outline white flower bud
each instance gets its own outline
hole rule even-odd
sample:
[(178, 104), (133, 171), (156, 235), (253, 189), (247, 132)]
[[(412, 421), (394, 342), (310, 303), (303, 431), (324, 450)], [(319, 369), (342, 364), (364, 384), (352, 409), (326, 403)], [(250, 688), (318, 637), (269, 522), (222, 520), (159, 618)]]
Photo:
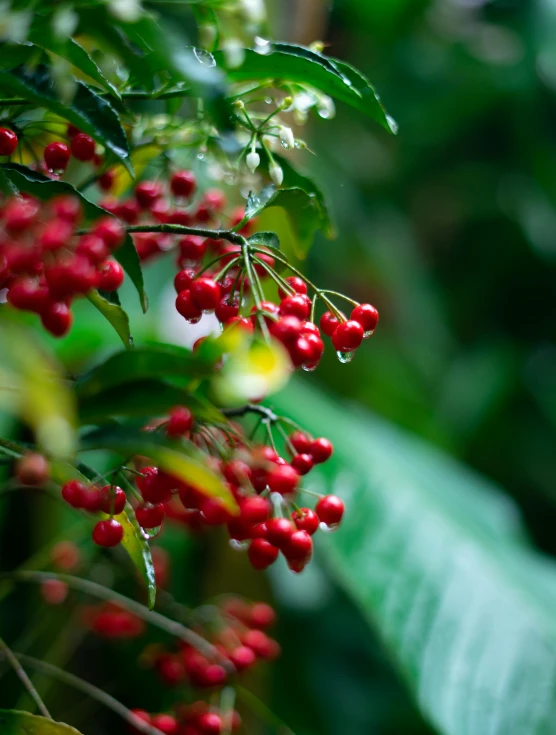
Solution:
[(260, 156), (256, 151), (252, 150), (246, 155), (246, 164), (251, 173), (254, 173), (260, 163)]
[(274, 162), (269, 166), (269, 173), (272, 181), (278, 188), (282, 184), (283, 180), (283, 170), (279, 165)]
[(320, 99), (317, 105), (317, 111), (320, 117), (324, 119), (330, 119), (334, 117), (336, 112), (334, 101), (329, 96), (323, 95)]
[(295, 141), (292, 129), (288, 127), (284, 126), (280, 128), (280, 141), (282, 145), (285, 149), (289, 149), (294, 147)]
[(223, 45), (223, 51), (228, 68), (233, 69), (242, 65), (245, 57), (245, 50), (242, 43), (237, 39), (228, 39)]
[(140, 0), (109, 0), (109, 10), (115, 17), (125, 22), (136, 22), (141, 16), (142, 10)]
[(245, 17), (250, 23), (257, 24), (261, 24), (266, 19), (266, 13), (263, 0), (241, 0), (241, 8)]

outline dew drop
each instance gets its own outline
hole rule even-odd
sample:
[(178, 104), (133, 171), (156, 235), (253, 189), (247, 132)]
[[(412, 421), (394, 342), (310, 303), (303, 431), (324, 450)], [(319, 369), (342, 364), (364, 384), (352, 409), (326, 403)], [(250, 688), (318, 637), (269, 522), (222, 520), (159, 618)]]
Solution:
[(286, 142), (281, 140), (280, 143), (281, 147), (285, 149), (285, 150), (289, 150), (290, 148), (290, 147)]
[(210, 67), (216, 66), (216, 62), (212, 54), (205, 50), (197, 48), (193, 48), (193, 52), (198, 61), (204, 65)]
[(256, 36), (254, 40), (255, 40), (255, 46), (254, 50), (259, 54), (266, 55), (270, 54), (271, 50), (271, 45), (269, 40)]
[(302, 369), (307, 372), (311, 372), (315, 371), (318, 366), (318, 363), (306, 363), (302, 365)]
[(143, 533), (150, 539), (155, 538), (160, 532), (162, 528), (162, 526), (158, 526), (158, 527), (150, 529), (143, 529)]
[(273, 99), (272, 97), (266, 97), (264, 101), (268, 105), (272, 104), (274, 100)]
[(200, 321), (202, 317), (200, 316), (198, 317), (187, 319), (185, 320), (190, 324), (196, 324)]
[(249, 544), (246, 540), (242, 542), (235, 539), (230, 539), (229, 542), (230, 547), (235, 551), (239, 552), (243, 552), (247, 550)]
[(204, 160), (205, 158), (205, 154), (203, 151), (199, 151), (196, 156), (198, 160)]
[(373, 335), (375, 330), (369, 330), (365, 332), (364, 333), (363, 338), (366, 339), (372, 336)]
[(338, 351), (336, 352), (339, 361), (344, 364), (348, 363), (352, 361), (355, 354), (355, 351), (346, 352)]

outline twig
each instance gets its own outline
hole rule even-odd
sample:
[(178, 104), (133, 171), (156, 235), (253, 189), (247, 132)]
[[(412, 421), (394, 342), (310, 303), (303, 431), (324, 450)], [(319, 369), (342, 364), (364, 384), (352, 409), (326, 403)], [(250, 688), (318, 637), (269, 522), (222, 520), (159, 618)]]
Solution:
[(9, 663), (27, 691), (34, 701), (42, 715), (47, 718), (52, 719), (52, 717), (38, 693), (17, 658), (1, 637), (0, 639), (0, 650)]

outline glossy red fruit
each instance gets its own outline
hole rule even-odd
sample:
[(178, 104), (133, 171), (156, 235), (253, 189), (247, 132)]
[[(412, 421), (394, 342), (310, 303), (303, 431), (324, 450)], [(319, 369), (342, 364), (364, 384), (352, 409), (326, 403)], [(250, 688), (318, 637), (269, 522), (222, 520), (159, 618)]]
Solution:
[(247, 498), (246, 498), (240, 502), (240, 516), (241, 520), (249, 524), (255, 524), (264, 522), (270, 517), (271, 507), (270, 501), (266, 498), (258, 496), (252, 496)]
[[(307, 295), (307, 286), (305, 282), (300, 278), (296, 276), (289, 276), (285, 280), (295, 293), (303, 295)], [(286, 292), (284, 289), (280, 288), (279, 287), (278, 292), (280, 299), (283, 299), (292, 294)]]
[(135, 511), (137, 521), (141, 528), (148, 529), (158, 528), (161, 525), (165, 515), (165, 507), (163, 503), (158, 503), (153, 505), (147, 504), (138, 506)]
[(332, 335), (332, 342), (336, 350), (340, 352), (347, 352), (352, 351), (361, 345), (364, 335), (364, 330), (360, 323), (354, 320), (349, 320), (339, 324), (334, 331)]
[(207, 246), (206, 240), (202, 237), (191, 235), (187, 235), (181, 239), (178, 244), (181, 256), (184, 260), (197, 261), (202, 260), (206, 252)]
[(93, 486), (89, 486), (86, 490), (83, 501), (83, 508), (88, 511), (92, 513), (96, 513), (101, 509), (102, 501), (102, 496), (99, 488)]
[(201, 715), (196, 722), (196, 727), (201, 735), (220, 735), (224, 729), (224, 723), (220, 714), (213, 712), (208, 712)]
[(40, 285), (35, 279), (27, 278), (18, 278), (12, 282), (7, 295), (7, 300), (10, 305), (17, 309), (41, 313), (48, 301), (48, 289)]
[(71, 155), (69, 147), (64, 143), (60, 141), (56, 141), (46, 146), (44, 150), (44, 160), (47, 167), (50, 170), (56, 171), (65, 170), (69, 161)]
[(190, 289), (185, 290), (180, 292), (176, 299), (176, 309), (185, 319), (191, 323), (196, 323), (202, 318), (202, 310), (195, 304), (193, 302)]
[(184, 681), (186, 674), (184, 666), (176, 656), (169, 654), (163, 654), (158, 659), (156, 663), (156, 667), (159, 674), (164, 683), (170, 687), (174, 687)]
[(10, 156), (14, 152), (17, 147), (18, 143), (18, 138), (15, 132), (7, 128), (0, 128), (0, 156)]
[(228, 677), (226, 670), (220, 664), (210, 664), (200, 669), (200, 670), (195, 678), (195, 684), (203, 688), (221, 687), (226, 681)]
[(177, 406), (170, 411), (169, 418), (166, 428), (166, 432), (169, 437), (174, 438), (180, 437), (191, 430), (193, 426), (194, 420), (192, 412), (185, 406)]
[(179, 293), (190, 288), (192, 282), (196, 276), (196, 271), (192, 268), (186, 268), (179, 271), (176, 275), (174, 279), (174, 286), (177, 293)]
[(203, 196), (202, 203), (210, 212), (214, 213), (219, 211), (226, 205), (226, 198), (223, 192), (219, 189), (208, 189)]
[(331, 312), (327, 310), (322, 316), (319, 323), (321, 331), (327, 336), (331, 337), (334, 332), (339, 324), (339, 321), (335, 315)]
[(123, 268), (119, 263), (113, 260), (107, 260), (100, 267), (99, 272), (98, 289), (109, 292), (118, 290), (122, 285), (125, 277)]
[(273, 608), (266, 603), (259, 602), (252, 605), (249, 614), (249, 622), (250, 626), (259, 629), (266, 629), (272, 626), (276, 621), (276, 614)]
[(39, 235), (38, 242), (41, 248), (48, 251), (55, 251), (67, 245), (73, 233), (73, 227), (69, 222), (56, 218), (47, 222)]
[(288, 560), (295, 559), (308, 559), (311, 557), (313, 546), (311, 536), (307, 531), (301, 530), (296, 530), (291, 536), (289, 540), (282, 550), (285, 556)]
[(124, 227), (118, 220), (113, 217), (107, 216), (99, 219), (95, 224), (92, 231), (96, 236), (102, 239), (110, 251), (114, 251), (121, 246), (125, 238), (126, 232)]
[(71, 153), (77, 160), (85, 162), (90, 161), (93, 159), (95, 152), (95, 141), (87, 134), (80, 132), (71, 138)]
[(179, 197), (188, 198), (192, 196), (196, 189), (196, 179), (194, 173), (191, 171), (182, 170), (184, 171), (179, 171), (173, 174), (170, 180), (170, 188), (174, 196)]
[(107, 247), (104, 241), (93, 233), (88, 233), (81, 236), (76, 249), (76, 253), (85, 257), (93, 264), (98, 265), (108, 256), (109, 252)]
[(264, 538), (254, 538), (251, 543), (248, 550), (248, 556), (251, 563), (254, 568), (260, 570), (265, 569), (275, 562), (279, 553), (279, 549)]
[(141, 181), (135, 188), (135, 195), (137, 202), (142, 209), (147, 209), (158, 199), (162, 196), (163, 192), (161, 185), (157, 182), (153, 181)]
[(283, 316), (288, 315), (292, 315), (297, 317), (301, 320), (305, 320), (309, 317), (311, 310), (311, 301), (308, 296), (301, 294), (297, 294), (292, 296), (288, 296), (281, 301), (279, 309), (279, 313)]
[(361, 324), (365, 333), (374, 332), (378, 323), (379, 318), (379, 314), (377, 310), (373, 305), (364, 303), (366, 304), (360, 304), (353, 309), (351, 313), (351, 320), (355, 320)]
[(13, 198), (6, 203), (2, 213), (4, 227), (11, 233), (20, 232), (31, 226), (35, 221), (39, 213), (39, 204), (36, 200), (28, 199), (17, 199)]
[(238, 671), (243, 671), (251, 667), (256, 661), (256, 655), (252, 648), (245, 646), (238, 646), (229, 653), (230, 660)]
[(270, 301), (262, 301), (260, 305), (260, 312), (257, 308), (255, 304), (251, 310), (252, 315), (251, 319), (254, 326), (259, 326), (260, 313), (271, 315), (271, 316), (264, 316), (265, 322), (269, 328), (276, 320), (270, 317), (272, 316), (276, 317), (278, 316), (279, 309), (278, 305)]
[(109, 169), (101, 175), (97, 182), (99, 187), (102, 191), (106, 192), (110, 191), (113, 187), (115, 182), (116, 176), (114, 169)]
[(119, 486), (114, 486), (106, 485), (100, 489), (101, 499), (101, 503), (100, 507), (103, 512), (112, 515), (117, 515), (123, 512), (127, 500), (125, 492)]
[(73, 316), (71, 311), (65, 303), (61, 302), (54, 302), (47, 305), (41, 313), (41, 321), (46, 330), (56, 337), (63, 337), (70, 329), (73, 322)]
[(302, 454), (309, 453), (309, 448), (311, 443), (311, 439), (304, 433), (300, 431), (295, 431), (290, 435), (289, 440), (292, 445), (298, 454)]
[(242, 637), (242, 643), (252, 649), (258, 657), (267, 660), (271, 660), (275, 658), (279, 655), (280, 651), (279, 647), (276, 642), (267, 635), (262, 630), (248, 630)]
[(271, 323), (269, 330), (273, 337), (274, 337), (284, 344), (294, 343), (300, 335), (302, 322), (297, 316), (289, 315), (280, 318), (276, 321)]
[(329, 440), (323, 437), (321, 437), (312, 441), (309, 446), (307, 451), (312, 457), (315, 464), (323, 463), (329, 459), (333, 452), (333, 445)]
[[(131, 711), (140, 721), (144, 723), (151, 724), (151, 716), (146, 710), (138, 709), (132, 709)], [(141, 731), (134, 727), (130, 725), (129, 729), (134, 735), (140, 733)]]
[(275, 467), (268, 473), (267, 484), (272, 492), (276, 492), (282, 495), (286, 495), (294, 493), (299, 484), (300, 475), (290, 464), (283, 464)]
[(149, 467), (142, 470), (142, 476), (137, 476), (136, 482), (138, 487), (145, 502), (155, 504), (167, 502), (170, 498), (172, 489), (166, 479), (163, 473), (156, 468)]
[(224, 297), (215, 309), (215, 314), (218, 320), (222, 323), (227, 322), (231, 319), (238, 316), (239, 312), (239, 298), (229, 299), (228, 297)]
[(98, 521), (93, 530), (92, 537), (95, 544), (104, 547), (113, 547), (121, 543), (124, 533), (122, 525), (114, 519)]
[(266, 539), (272, 544), (280, 549), (284, 547), (289, 541), (296, 529), (293, 523), (289, 520), (285, 518), (273, 518), (266, 522)]
[(194, 305), (199, 309), (206, 311), (213, 311), (219, 304), (221, 297), (220, 287), (213, 279), (206, 277), (201, 277), (194, 280), (190, 287), (191, 298)]
[(84, 503), (84, 499), (87, 489), (85, 485), (77, 480), (71, 480), (63, 485), (61, 494), (63, 499), (71, 506), (75, 508), (82, 508)]
[(313, 535), (318, 530), (320, 519), (314, 511), (308, 508), (301, 508), (298, 510), (293, 512), (291, 516), (298, 530), (306, 531), (308, 534)]
[(254, 330), (253, 322), (249, 319), (244, 317), (236, 316), (230, 319), (226, 320), (224, 326), (229, 329), (230, 328), (237, 328), (242, 329), (251, 334)]
[(321, 522), (322, 522), (329, 526), (334, 526), (340, 523), (344, 514), (345, 506), (341, 499), (334, 495), (328, 495), (319, 499), (316, 505), (315, 510)]
[(293, 457), (291, 461), (291, 465), (300, 475), (304, 475), (308, 473), (313, 468), (314, 462), (312, 456), (308, 454), (304, 453), (302, 454), (298, 454)]
[(75, 225), (80, 221), (83, 213), (81, 205), (77, 197), (69, 195), (62, 195), (56, 197), (49, 202), (49, 204), (55, 216), (60, 219)]
[(151, 717), (151, 725), (161, 731), (165, 735), (177, 735), (179, 730), (179, 724), (175, 717), (167, 714), (158, 714)]
[(203, 496), (200, 501), (199, 505), (202, 521), (208, 525), (213, 526), (223, 524), (229, 521), (231, 517), (229, 512), (219, 499)]

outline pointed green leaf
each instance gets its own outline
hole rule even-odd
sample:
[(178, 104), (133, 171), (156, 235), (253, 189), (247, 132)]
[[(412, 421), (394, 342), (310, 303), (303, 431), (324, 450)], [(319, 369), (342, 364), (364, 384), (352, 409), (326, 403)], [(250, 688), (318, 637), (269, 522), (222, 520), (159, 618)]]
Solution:
[(0, 71), (0, 92), (22, 97), (31, 103), (50, 110), (88, 134), (107, 148), (131, 171), (129, 146), (118, 116), (108, 101), (97, 94), (82, 82), (77, 81), (74, 96), (70, 103), (66, 104), (58, 98), (56, 87), (48, 66), (40, 65), (32, 69), (22, 66), (6, 71)]
[(515, 506), (494, 486), (426, 444), (377, 418), (337, 406), (305, 385), (295, 384), (273, 403), (318, 436), (324, 428), (334, 445), (334, 457), (315, 474), (312, 489), (341, 495), (346, 503), (346, 515), (338, 531), (321, 540), (334, 573), (381, 637), (426, 716), (442, 735), (550, 735), (556, 731), (556, 624), (553, 611), (556, 600), (556, 565), (529, 549)]
[(79, 731), (72, 727), (66, 724), (54, 722), (53, 720), (31, 714), (27, 712), (12, 710), (0, 710), (0, 732), (4, 735), (80, 735)]
[(115, 303), (105, 298), (97, 291), (94, 290), (87, 294), (87, 298), (112, 325), (120, 337), (125, 347), (128, 348), (133, 348), (133, 339), (130, 332), (130, 328), (129, 317), (119, 303)]

